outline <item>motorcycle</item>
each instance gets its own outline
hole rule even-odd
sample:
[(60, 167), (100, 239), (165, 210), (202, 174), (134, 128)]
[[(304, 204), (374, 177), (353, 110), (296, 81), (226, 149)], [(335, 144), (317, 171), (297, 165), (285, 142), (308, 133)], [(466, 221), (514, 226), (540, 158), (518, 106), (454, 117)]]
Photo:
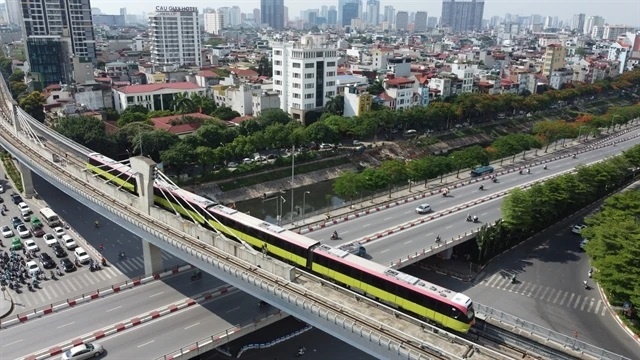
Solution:
[(494, 177), (492, 180), (493, 183), (497, 183), (498, 182), (497, 178)]
[(191, 277), (191, 281), (193, 281), (198, 280), (202, 278), (202, 272), (200, 271), (196, 271)]
[(330, 240), (339, 240), (339, 237), (337, 233), (333, 233), (330, 238)]
[(104, 258), (102, 258), (101, 261), (103, 267), (107, 265), (106, 259)]
[(594, 269), (590, 269), (588, 272), (588, 277), (591, 278), (592, 278), (593, 270)]
[(63, 272), (59, 269), (57, 269), (56, 272), (58, 276), (63, 276)]
[(583, 283), (585, 289), (588, 290), (590, 289), (590, 287), (587, 281), (585, 280)]
[(302, 347), (298, 348), (298, 349), (296, 353), (296, 357), (299, 357), (305, 354), (306, 350), (306, 348)]
[(259, 308), (261, 308), (261, 309), (266, 307), (268, 304), (264, 301), (260, 301), (259, 304)]
[(517, 284), (518, 282), (517, 278), (515, 277), (517, 276), (512, 276), (511, 281), (512, 284)]
[(27, 283), (28, 290), (32, 292), (34, 291), (34, 289), (30, 283), (28, 285)]
[(122, 250), (119, 254), (119, 259), (122, 260), (126, 258), (126, 255)]

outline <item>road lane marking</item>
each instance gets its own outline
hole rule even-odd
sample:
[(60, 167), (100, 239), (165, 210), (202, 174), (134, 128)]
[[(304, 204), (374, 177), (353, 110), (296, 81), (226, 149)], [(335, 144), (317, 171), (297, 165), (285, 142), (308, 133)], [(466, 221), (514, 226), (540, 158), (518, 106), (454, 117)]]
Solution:
[(483, 216), (489, 213), (485, 212), (483, 213), (481, 213), (480, 216)]
[(427, 237), (434, 234), (433, 232), (426, 234)]
[(75, 322), (71, 322), (57, 327), (59, 329), (60, 329), (67, 326), (74, 324), (75, 324)]
[(561, 301), (559, 305), (562, 306), (563, 306), (566, 299), (569, 293), (565, 291), (565, 292), (564, 296), (563, 296)]
[(184, 330), (187, 330), (191, 328), (199, 325), (201, 323), (199, 322), (194, 324), (193, 324), (184, 328)]
[(109, 312), (122, 308), (122, 306), (117, 306), (117, 307), (110, 309), (106, 310), (106, 312)]
[(531, 289), (527, 295), (528, 297), (532, 297), (533, 292), (537, 287), (537, 285), (534, 285)]
[(231, 309), (227, 311), (226, 312), (226, 313), (230, 313), (232, 312), (240, 309), (240, 307), (236, 307), (236, 308)]
[(496, 288), (499, 289), (503, 286), (506, 280), (507, 279), (501, 278), (500, 279), (499, 283), (496, 284)]
[(520, 283), (514, 290), (515, 293), (519, 293), (519, 291), (525, 284), (524, 282), (520, 282)]
[[(66, 292), (69, 293), (71, 292), (71, 290), (67, 285), (65, 281), (63, 281), (60, 283), (63, 288), (65, 288)], [(74, 290), (75, 292), (75, 289)]]
[(384, 250), (380, 252), (381, 254), (389, 251), (391, 249), (388, 249)]
[(148, 342), (140, 345), (136, 347), (140, 348), (150, 344), (156, 341), (154, 340), (152, 340)]
[(383, 221), (385, 221), (393, 219), (393, 217), (386, 217), (388, 218), (384, 218)]
[(345, 234), (349, 233), (348, 229), (347, 231), (341, 231), (341, 234)]
[(58, 296), (57, 292), (55, 291), (55, 287), (52, 285), (56, 284), (57, 284), (57, 282), (52, 284), (48, 287), (48, 291), (49, 289), (53, 294), (53, 296), (57, 298)]
[(45, 286), (40, 289), (43, 292), (47, 299), (51, 299), (52, 297), (48, 290), (47, 291), (47, 286)]
[[(546, 295), (550, 289), (549, 287), (545, 287), (545, 290), (540, 298), (541, 300), (545, 300), (544, 299)], [(537, 296), (536, 297), (537, 299)]]
[(550, 302), (553, 295), (556, 290), (555, 289), (551, 289), (551, 291), (548, 298), (547, 297), (547, 302)]
[(34, 288), (35, 292), (39, 298), (40, 298), (42, 303), (45, 303), (46, 301), (45, 297), (43, 296), (43, 292), (39, 290), (43, 290), (42, 289), (38, 289)]
[(370, 226), (370, 223), (366, 224), (365, 224), (360, 227), (364, 228)]
[(557, 293), (557, 294), (553, 302), (555, 304), (558, 300), (559, 299), (561, 294), (562, 294), (562, 292), (560, 289)]
[(544, 286), (539, 286), (537, 291), (535, 295), (534, 294), (533, 298), (537, 298), (539, 294), (543, 287)]
[(586, 305), (588, 300), (589, 299), (585, 296), (581, 306), (580, 311), (584, 311)]
[(414, 241), (412, 240), (410, 240), (404, 243), (405, 244), (409, 244)]
[(607, 307), (603, 304), (605, 303), (603, 303), (601, 315), (603, 316), (607, 315), (606, 314)]
[(22, 339), (9, 343), (2, 345), (2, 347), (6, 347), (11, 345), (16, 344), (23, 341), (23, 339)]
[(593, 308), (593, 307), (595, 303), (595, 299), (592, 298), (589, 304), (588, 310), (586, 311), (590, 313)]
[(449, 225), (451, 226), (447, 226), (446, 229), (449, 229), (453, 227), (453, 225)]
[(405, 214), (413, 213), (413, 211), (409, 210), (411, 211), (407, 211), (403, 213)]
[(149, 296), (149, 298), (155, 297), (160, 295), (164, 293), (164, 291), (157, 293)]
[(574, 309), (577, 308), (578, 305), (581, 298), (581, 297), (579, 294), (576, 298), (576, 300), (573, 306)]
[(571, 302), (572, 302), (575, 296), (575, 295), (576, 294), (572, 293), (567, 303), (568, 308), (569, 307), (571, 306)]
[(78, 280), (76, 281), (81, 282), (85, 285), (84, 286), (80, 286), (84, 288), (85, 287), (90, 287), (90, 285), (85, 279), (83, 275), (82, 277), (78, 277), (74, 280)]

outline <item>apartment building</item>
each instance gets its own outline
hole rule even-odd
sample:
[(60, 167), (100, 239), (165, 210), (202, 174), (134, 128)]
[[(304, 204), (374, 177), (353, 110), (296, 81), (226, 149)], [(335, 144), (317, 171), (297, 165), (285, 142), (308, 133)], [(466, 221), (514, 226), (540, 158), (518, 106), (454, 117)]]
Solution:
[(201, 47), (201, 42), (199, 24), (198, 9), (194, 7), (184, 7), (156, 6), (156, 12), (149, 16), (151, 51), (151, 64), (158, 66), (178, 66), (183, 65), (198, 66), (202, 66)]
[(337, 95), (337, 86), (336, 82), (338, 57), (337, 49), (331, 45), (325, 44), (317, 44), (312, 37), (304, 37), (301, 41), (285, 43), (274, 44), (272, 52), (273, 66), (273, 88), (280, 96), (280, 105), (282, 110), (291, 114), (294, 119), (304, 122), (307, 112), (319, 109), (325, 106), (328, 100)]

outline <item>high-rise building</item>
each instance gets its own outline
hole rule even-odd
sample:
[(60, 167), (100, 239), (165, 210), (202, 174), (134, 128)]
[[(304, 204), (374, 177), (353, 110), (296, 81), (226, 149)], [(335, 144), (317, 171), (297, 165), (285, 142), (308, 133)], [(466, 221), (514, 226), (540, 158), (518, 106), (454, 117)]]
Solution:
[(15, 25), (22, 25), (22, 19), (21, 4), (20, 0), (5, 0), (8, 22)]
[(274, 29), (279, 30), (283, 29), (285, 24), (284, 7), (284, 0), (261, 0), (261, 23), (266, 24), (270, 27)]
[(543, 25), (543, 29), (548, 29), (553, 28), (553, 18), (550, 16), (546, 16), (544, 19)]
[(72, 54), (79, 57), (88, 58), (95, 64), (96, 54), (95, 44), (90, 5), (88, 0), (62, 0), (54, 3), (46, 0), (22, 0), (22, 6), (24, 33), (26, 37), (35, 36), (62, 36), (70, 38), (72, 47)]
[(602, 38), (606, 40), (616, 40), (619, 36), (628, 32), (634, 32), (635, 28), (624, 25), (604, 25), (603, 33)]
[(177, 9), (173, 7), (163, 7), (159, 6), (149, 17), (151, 48), (151, 63), (160, 66), (177, 66), (181, 65), (202, 66), (200, 30), (199, 23), (198, 9), (194, 7), (185, 7)]
[(391, 25), (393, 25), (395, 22), (395, 10), (393, 6), (385, 6), (384, 9), (384, 21), (385, 21)]
[(320, 11), (320, 16), (325, 18), (325, 20), (328, 16), (328, 6), (326, 5), (322, 5)]
[(427, 12), (422, 11), (418, 11), (415, 15), (414, 22), (414, 27), (413, 31), (416, 32), (423, 32), (427, 30), (427, 20), (428, 16)]
[(395, 26), (396, 30), (402, 30), (406, 31), (408, 27), (409, 21), (409, 16), (408, 12), (404, 11), (399, 11), (396, 13)]
[(380, 23), (380, 1), (378, 0), (367, 0), (367, 17), (366, 22), (371, 25), (376, 26)]
[(605, 22), (604, 18), (600, 16), (590, 16), (586, 19), (583, 30), (583, 34), (587, 35), (591, 35), (594, 26), (603, 26)]
[(359, 7), (358, 3), (354, 2), (351, 2), (344, 4), (342, 8), (342, 21), (341, 25), (344, 27), (345, 26), (351, 26), (351, 20), (353, 19), (357, 19), (358, 17), (358, 7)]
[(563, 46), (555, 44), (551, 44), (547, 46), (543, 59), (542, 74), (548, 76), (554, 71), (564, 67), (565, 65), (566, 50)]
[(120, 15), (121, 16), (122, 16), (124, 20), (122, 20), (126, 23), (125, 24), (127, 23), (127, 9), (125, 8), (121, 8), (119, 9)]
[(256, 8), (252, 10), (253, 16), (253, 18), (255, 23), (257, 24), (261, 24), (261, 10)]
[(585, 15), (584, 13), (580, 13), (578, 14), (574, 14), (571, 24), (571, 30), (583, 31), (583, 30), (585, 23)]
[[(338, 0), (338, 6), (337, 10), (338, 12), (338, 16), (337, 23), (341, 25), (342, 27), (344, 23), (345, 23), (344, 18), (344, 6), (351, 3), (355, 3), (356, 5), (356, 12), (354, 17), (352, 18), (356, 18), (360, 15), (358, 14), (360, 5), (359, 4), (359, 0)], [(350, 14), (351, 16), (353, 11), (353, 7), (352, 5), (349, 9)], [(348, 22), (346, 22), (349, 26), (350, 23), (350, 19)]]
[(315, 44), (312, 37), (303, 37), (302, 42), (274, 44), (272, 48), (273, 68), (273, 88), (280, 96), (280, 105), (282, 110), (292, 115), (293, 118), (304, 123), (307, 112), (324, 107), (329, 100), (337, 95), (337, 63), (339, 59), (336, 48), (330, 47), (320, 43)]
[(234, 6), (229, 9), (229, 12), (227, 20), (227, 24), (230, 26), (240, 26), (242, 23), (242, 12), (239, 6)]
[(432, 28), (430, 29), (436, 28), (438, 22), (438, 18), (436, 17), (428, 17), (427, 20), (427, 28)]
[(442, 0), (442, 13), (440, 23), (442, 27), (450, 27), (455, 32), (476, 31), (482, 29), (482, 23), (484, 7), (484, 0)]
[(219, 35), (220, 31), (225, 28), (225, 22), (224, 13), (221, 11), (212, 10), (203, 14), (204, 28), (205, 32), (217, 35)]
[(328, 11), (327, 14), (327, 24), (333, 26), (337, 25), (337, 19), (338, 14), (337, 9), (333, 6), (331, 6)]

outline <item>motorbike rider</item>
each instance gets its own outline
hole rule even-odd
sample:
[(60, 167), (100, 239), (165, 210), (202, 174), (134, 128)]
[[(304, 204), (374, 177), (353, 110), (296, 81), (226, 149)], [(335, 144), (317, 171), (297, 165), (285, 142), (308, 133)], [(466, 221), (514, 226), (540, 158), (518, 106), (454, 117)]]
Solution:
[(338, 235), (337, 231), (334, 231), (332, 234), (332, 239), (338, 239)]
[(478, 218), (475, 214), (473, 217), (473, 222), (478, 222)]
[(479, 188), (479, 190), (482, 190), (480, 191), (484, 190), (484, 185), (480, 185)]

